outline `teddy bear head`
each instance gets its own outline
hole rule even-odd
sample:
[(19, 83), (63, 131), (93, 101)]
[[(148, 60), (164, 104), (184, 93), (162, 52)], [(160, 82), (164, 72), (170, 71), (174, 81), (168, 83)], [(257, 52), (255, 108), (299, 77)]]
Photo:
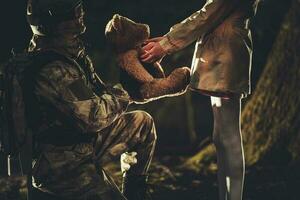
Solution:
[(113, 47), (117, 52), (124, 52), (128, 50), (133, 49), (141, 45), (143, 41), (149, 38), (150, 36), (150, 30), (149, 26), (145, 24), (137, 23), (125, 17), (115, 14), (111, 20), (110, 20), (106, 26), (105, 33), (106, 37)]

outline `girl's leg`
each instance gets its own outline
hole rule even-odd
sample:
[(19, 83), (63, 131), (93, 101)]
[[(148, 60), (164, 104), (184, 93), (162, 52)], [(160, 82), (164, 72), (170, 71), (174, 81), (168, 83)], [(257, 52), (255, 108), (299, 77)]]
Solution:
[(228, 99), (224, 99), (216, 97), (211, 97), (212, 105), (214, 116), (214, 127), (213, 140), (217, 150), (218, 170), (219, 194), (220, 200), (241, 200), (243, 191), (244, 175), (245, 168), (244, 163), (244, 158), (240, 125), (241, 98), (235, 97)]

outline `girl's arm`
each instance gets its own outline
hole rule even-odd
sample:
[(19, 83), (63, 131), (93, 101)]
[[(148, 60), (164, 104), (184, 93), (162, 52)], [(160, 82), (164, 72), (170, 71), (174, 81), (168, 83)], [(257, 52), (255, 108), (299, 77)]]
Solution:
[(217, 26), (233, 11), (237, 4), (240, 0), (207, 0), (206, 3), (202, 9), (196, 12), (186, 19), (180, 23), (172, 27), (169, 33), (168, 32), (159, 43), (164, 50), (168, 53), (172, 53), (181, 49), (187, 46), (196, 40), (200, 37), (209, 32)]

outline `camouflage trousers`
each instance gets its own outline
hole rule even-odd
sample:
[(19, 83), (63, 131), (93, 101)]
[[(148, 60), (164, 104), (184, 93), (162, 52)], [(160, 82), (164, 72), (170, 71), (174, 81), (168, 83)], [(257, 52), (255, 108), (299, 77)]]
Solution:
[(111, 125), (105, 129), (99, 132), (93, 144), (78, 144), (71, 147), (56, 147), (48, 149), (42, 153), (35, 165), (33, 170), (34, 186), (43, 191), (65, 199), (96, 200), (112, 200), (125, 199), (107, 174), (102, 170), (102, 166), (114, 160), (119, 160), (122, 153), (134, 151), (137, 152), (138, 163), (130, 169), (129, 173), (138, 174), (146, 174), (152, 159), (155, 147), (156, 139), (156, 132), (154, 122), (150, 115), (142, 111), (136, 111), (124, 114)]
[(102, 166), (115, 159), (120, 159), (120, 155), (128, 151), (133, 151), (137, 152), (137, 157), (138, 163), (131, 168), (129, 173), (137, 174), (138, 175), (145, 174), (148, 170), (151, 161), (153, 156), (156, 140), (156, 132), (153, 120), (151, 116), (145, 112), (141, 111), (134, 111), (136, 112), (131, 112), (124, 115), (111, 126), (104, 130), (99, 134), (96, 142), (95, 149), (96, 160), (99, 161), (99, 165)]

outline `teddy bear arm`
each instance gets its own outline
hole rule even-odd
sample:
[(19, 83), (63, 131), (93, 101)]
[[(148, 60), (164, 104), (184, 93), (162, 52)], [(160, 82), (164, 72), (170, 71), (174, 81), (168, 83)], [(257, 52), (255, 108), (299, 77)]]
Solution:
[(176, 96), (183, 94), (186, 90), (187, 87), (189, 83), (190, 76), (190, 72), (188, 68), (184, 67), (183, 68), (179, 68), (174, 70), (167, 78), (155, 79), (152, 81), (148, 83), (144, 83), (140, 88), (140, 94), (141, 98), (148, 100), (151, 99), (157, 99), (165, 97)]
[(127, 72), (126, 74), (137, 81), (137, 82), (142, 83), (150, 82), (153, 80), (153, 76), (146, 70), (139, 60), (137, 52), (133, 50), (132, 50), (118, 56), (118, 64), (120, 65), (121, 69)]

